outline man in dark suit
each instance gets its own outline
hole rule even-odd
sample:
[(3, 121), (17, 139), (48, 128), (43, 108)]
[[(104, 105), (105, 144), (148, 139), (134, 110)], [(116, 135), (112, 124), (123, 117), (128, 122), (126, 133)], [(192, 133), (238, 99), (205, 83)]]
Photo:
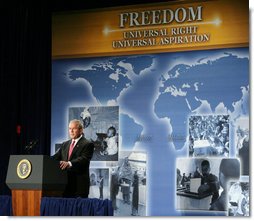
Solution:
[(219, 181), (218, 177), (210, 172), (211, 168), (210, 169), (210, 164), (208, 160), (203, 160), (201, 164), (201, 173), (202, 171), (201, 180), (201, 185), (198, 189), (198, 193), (201, 195), (208, 193), (210, 193), (212, 196), (211, 203), (218, 199), (219, 195), (219, 187), (220, 189)]
[(70, 121), (69, 126), (69, 135), (71, 139), (67, 141), (62, 143), (61, 148), (57, 151), (55, 155), (52, 156), (54, 160), (60, 161), (60, 168), (63, 170), (67, 170), (68, 178), (68, 183), (64, 192), (63, 197), (81, 197), (86, 198), (88, 197), (90, 184), (89, 171), (90, 161), (92, 157), (94, 149), (94, 144), (90, 142), (83, 137), (83, 126), (80, 121), (75, 119), (75, 120)]
[(103, 191), (104, 183), (104, 179), (102, 175), (100, 175), (99, 178), (100, 178), (98, 182), (99, 184), (99, 190), (100, 194), (99, 198), (102, 199), (103, 199)]

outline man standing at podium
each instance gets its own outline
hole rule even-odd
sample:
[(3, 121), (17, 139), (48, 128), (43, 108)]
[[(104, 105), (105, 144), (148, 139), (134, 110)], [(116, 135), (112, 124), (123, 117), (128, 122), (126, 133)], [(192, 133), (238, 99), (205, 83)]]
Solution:
[(89, 171), (90, 161), (92, 157), (94, 149), (94, 144), (85, 139), (83, 135), (83, 124), (78, 120), (75, 119), (70, 121), (69, 126), (69, 135), (71, 139), (62, 143), (61, 148), (57, 151), (55, 155), (53, 155), (53, 159), (60, 161), (60, 168), (63, 170), (67, 170), (68, 178), (68, 183), (63, 195), (65, 197), (81, 197), (86, 198), (88, 197), (90, 184)]

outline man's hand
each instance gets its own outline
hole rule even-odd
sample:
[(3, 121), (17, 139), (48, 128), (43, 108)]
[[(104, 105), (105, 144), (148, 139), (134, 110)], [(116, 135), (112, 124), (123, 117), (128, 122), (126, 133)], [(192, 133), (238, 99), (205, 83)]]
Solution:
[(208, 184), (205, 184), (201, 185), (198, 189), (198, 193), (202, 195), (203, 194), (208, 192), (210, 188)]
[(63, 171), (64, 170), (70, 167), (69, 163), (65, 161), (60, 161), (60, 167)]

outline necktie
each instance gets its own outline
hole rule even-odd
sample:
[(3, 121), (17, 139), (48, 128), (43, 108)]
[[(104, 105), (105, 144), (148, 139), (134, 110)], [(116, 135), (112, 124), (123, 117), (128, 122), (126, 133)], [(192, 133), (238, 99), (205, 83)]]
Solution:
[(68, 160), (69, 160), (75, 145), (75, 140), (73, 140), (70, 146), (68, 156)]

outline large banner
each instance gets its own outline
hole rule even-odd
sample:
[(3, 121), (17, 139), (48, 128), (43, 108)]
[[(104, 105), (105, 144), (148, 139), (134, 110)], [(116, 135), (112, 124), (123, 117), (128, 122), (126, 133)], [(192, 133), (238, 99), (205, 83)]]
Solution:
[(80, 119), (85, 127), (84, 136), (95, 144), (94, 154), (92, 159), (90, 173), (90, 198), (112, 199), (115, 216), (166, 216), (199, 215), (249, 216), (249, 58), (248, 35), (248, 1), (214, 0), (216, 1), (187, 1), (118, 8), (103, 10), (57, 14), (53, 16), (52, 103), (51, 154), (55, 153), (61, 143), (68, 139), (68, 122), (73, 119)]

